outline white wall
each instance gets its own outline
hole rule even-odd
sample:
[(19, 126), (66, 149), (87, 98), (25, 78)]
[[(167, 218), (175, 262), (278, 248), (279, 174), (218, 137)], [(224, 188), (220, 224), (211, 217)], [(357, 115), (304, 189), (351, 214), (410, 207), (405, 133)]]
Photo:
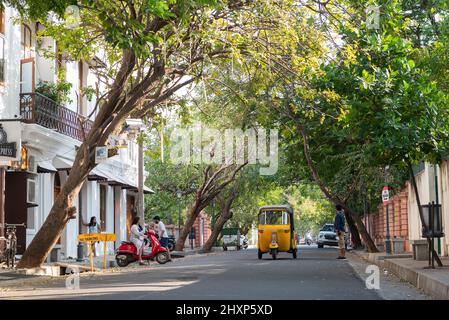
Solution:
[(120, 193), (121, 194), (120, 203), (120, 225), (119, 232), (117, 232), (117, 236), (119, 241), (126, 241), (127, 239), (127, 191), (122, 189)]
[(65, 63), (66, 73), (66, 81), (72, 84), (72, 86), (69, 97), (73, 101), (69, 104), (68, 104), (64, 106), (75, 112), (78, 112), (77, 94), (79, 94), (79, 79), (78, 66), (78, 62), (73, 61), (69, 61)]
[(42, 37), (40, 42), (39, 47), (36, 53), (36, 85), (40, 82), (38, 81), (56, 82), (56, 66), (55, 59), (48, 59), (43, 56), (46, 51), (54, 54), (56, 51), (56, 47), (55, 40), (50, 37)]
[(441, 239), (442, 254), (448, 257), (449, 253), (449, 236), (447, 236), (449, 229), (449, 163), (447, 159), (440, 164), (440, 176), (439, 183), (440, 185), (439, 202), (442, 206), (442, 217), (443, 231), (446, 236)]
[(20, 25), (14, 25), (12, 19), (13, 16), (17, 16), (16, 12), (12, 9), (6, 6), (5, 11), (5, 44), (4, 48), (5, 56), (5, 81), (4, 85), (0, 85), (0, 119), (13, 119), (20, 116), (19, 102), (20, 84), (20, 68), (21, 46), (20, 42), (21, 36), (21, 32)]
[(100, 201), (99, 196), (99, 185), (94, 181), (87, 181), (86, 183), (87, 197), (87, 213), (86, 211), (87, 218), (86, 222), (89, 222), (90, 218), (94, 216), (99, 220), (100, 211), (99, 204)]
[[(5, 44), (5, 85), (0, 86), (0, 119), (11, 119), (20, 116), (20, 70), (21, 48), (21, 24), (14, 24), (11, 17), (17, 18), (18, 14), (10, 8), (6, 7), (5, 12), (6, 17)], [(74, 147), (78, 142), (70, 138), (35, 124), (23, 124), (26, 129), (22, 134), (22, 139), (26, 140), (30, 146), (42, 153), (43, 157), (51, 162), (54, 156), (59, 155), (74, 159)], [(107, 222), (106, 231), (111, 233), (115, 231), (119, 240), (126, 240), (126, 189), (107, 187)], [(29, 230), (26, 243), (29, 244), (37, 231), (46, 219), (53, 204), (54, 173), (47, 173), (37, 175), (38, 196), (38, 206), (35, 210), (35, 220), (36, 230)], [(120, 155), (109, 160), (105, 165), (109, 166), (109, 171), (119, 175), (128, 177), (132, 181), (137, 182), (137, 146), (134, 142), (130, 142), (130, 148), (120, 150)], [(91, 216), (96, 216), (99, 220), (99, 184), (94, 181), (87, 181), (81, 190), (83, 199), (82, 203), (83, 207), (78, 209), (83, 213), (84, 220), (88, 222)], [(54, 59), (45, 59), (42, 51), (37, 50), (35, 57), (35, 74), (36, 82), (40, 80), (52, 82), (56, 80), (56, 64)], [(61, 240), (65, 257), (76, 257), (77, 239), (79, 222), (78, 218), (69, 222), (63, 232)], [(79, 81), (78, 62), (67, 62), (65, 66), (67, 71), (65, 79), (73, 85), (71, 94), (72, 104), (65, 106), (76, 112), (78, 111), (77, 94), (80, 90)], [(83, 68), (85, 86), (95, 87), (96, 77), (88, 68), (85, 62)], [(55, 50), (55, 41), (50, 38), (43, 38), (40, 47)], [(114, 219), (114, 191), (117, 199), (115, 205), (121, 208)], [(95, 99), (90, 103), (86, 103), (86, 110), (89, 114), (95, 104)], [(66, 179), (65, 173), (61, 173), (61, 182), (63, 185)], [(31, 22), (29, 25), (33, 31), (35, 24)], [(77, 199), (74, 204), (78, 206)]]
[[(70, 258), (68, 257), (76, 258), (77, 254), (77, 237), (79, 233), (78, 228), (78, 214), (76, 219), (72, 219), (67, 223), (61, 237), (61, 242), (62, 248), (61, 252), (64, 258)], [(61, 186), (66, 182), (68, 176), (66, 171), (59, 171)], [(78, 211), (79, 210), (78, 205), (78, 196), (74, 200), (74, 204)]]
[[(419, 213), (416, 200), (415, 192), (413, 188), (412, 183), (408, 183), (408, 211), (409, 217), (408, 221), (409, 225), (409, 239), (412, 240), (421, 239), (421, 231), (422, 225), (420, 219)], [(431, 172), (432, 170), (426, 162), (424, 171), (415, 176), (416, 181), (420, 198), (421, 204), (427, 204), (431, 199), (432, 195), (430, 185), (429, 187), (430, 182)], [(434, 197), (434, 191), (433, 194)]]
[[(87, 70), (87, 78), (85, 83), (86, 83), (85, 87), (91, 87), (95, 89), (96, 88), (97, 78), (93, 72), (88, 68), (86, 68)], [(96, 96), (94, 95), (91, 101), (87, 101), (87, 99), (86, 98), (87, 109), (86, 107), (87, 113), (86, 115), (90, 115), (94, 109), (94, 108), (96, 104)], [(94, 116), (97, 114), (98, 110), (95, 111)]]

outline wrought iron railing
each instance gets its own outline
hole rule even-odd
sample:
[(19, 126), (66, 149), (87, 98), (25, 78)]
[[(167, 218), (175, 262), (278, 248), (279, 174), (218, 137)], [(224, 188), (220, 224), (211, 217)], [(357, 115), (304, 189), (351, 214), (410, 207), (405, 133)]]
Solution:
[(83, 135), (81, 127), (83, 122), (84, 133), (87, 135), (92, 127), (92, 122), (81, 115), (71, 110), (59, 105), (54, 101), (43, 95), (38, 93), (22, 93), (20, 96), (20, 111), (23, 121), (29, 123), (35, 123), (47, 128), (52, 129), (60, 133), (71, 137), (81, 141), (83, 140)]

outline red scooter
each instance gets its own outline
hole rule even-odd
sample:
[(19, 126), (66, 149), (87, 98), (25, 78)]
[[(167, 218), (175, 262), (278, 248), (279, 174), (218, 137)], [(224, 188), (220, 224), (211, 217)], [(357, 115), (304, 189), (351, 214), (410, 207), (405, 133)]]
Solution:
[[(168, 252), (166, 248), (161, 246), (153, 230), (147, 230), (147, 236), (149, 240), (146, 245), (144, 240), (144, 247), (142, 255), (142, 260), (151, 260), (155, 259), (160, 264), (164, 264), (170, 260)], [(139, 260), (136, 246), (131, 242), (126, 241), (122, 241), (120, 246), (116, 251), (116, 261), (119, 267), (126, 267), (128, 264)]]

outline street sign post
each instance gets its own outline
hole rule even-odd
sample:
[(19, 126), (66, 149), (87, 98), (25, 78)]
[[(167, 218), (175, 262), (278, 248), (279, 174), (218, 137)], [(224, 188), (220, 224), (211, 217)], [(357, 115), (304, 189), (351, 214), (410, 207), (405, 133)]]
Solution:
[(389, 190), (388, 186), (385, 186), (382, 191), (382, 199), (383, 203), (388, 203), (389, 201)]
[(98, 241), (102, 241), (104, 244), (104, 270), (106, 270), (106, 242), (111, 241), (116, 241), (116, 235), (114, 234), (100, 233), (101, 234), (98, 233), (94, 234), (84, 234), (78, 235), (78, 241), (83, 242), (87, 242), (89, 247), (89, 251), (90, 261), (91, 270), (93, 273), (93, 265), (92, 248), (92, 244)]
[(382, 200), (383, 202), (386, 206), (386, 241), (385, 245), (386, 251), (387, 254), (391, 254), (391, 241), (390, 237), (389, 220), (389, 203), (390, 197), (389, 190), (388, 186), (384, 186), (383, 190), (382, 191)]

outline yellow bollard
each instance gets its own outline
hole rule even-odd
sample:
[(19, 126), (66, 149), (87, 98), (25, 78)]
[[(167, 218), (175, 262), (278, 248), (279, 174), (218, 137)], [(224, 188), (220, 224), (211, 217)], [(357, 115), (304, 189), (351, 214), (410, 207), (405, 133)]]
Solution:
[(106, 244), (108, 242), (104, 241), (104, 272), (106, 269), (106, 253), (107, 251)]

